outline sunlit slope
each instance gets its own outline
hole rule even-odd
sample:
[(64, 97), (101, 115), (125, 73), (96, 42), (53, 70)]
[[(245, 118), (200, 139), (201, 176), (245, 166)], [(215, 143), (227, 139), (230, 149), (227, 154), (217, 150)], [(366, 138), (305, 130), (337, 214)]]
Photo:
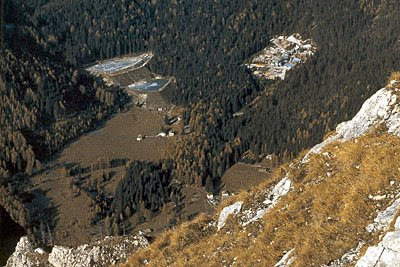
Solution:
[[(398, 136), (400, 123), (399, 116), (398, 84), (395, 74), (386, 88), (380, 90), (367, 101), (356, 116), (350, 121), (340, 124), (337, 129), (326, 138), (324, 143), (313, 148), (310, 153), (304, 153), (294, 161), (276, 170), (269, 180), (249, 192), (239, 194), (221, 205), (218, 213), (213, 217), (200, 216), (195, 221), (189, 222), (165, 233), (146, 249), (139, 251), (130, 258), (128, 265), (135, 266), (146, 264), (153, 266), (252, 266), (343, 266), (350, 265), (369, 266), (368, 262), (377, 262), (386, 266), (398, 266), (400, 254), (389, 250), (379, 239), (385, 232), (392, 231), (398, 214), (400, 183), (400, 140)], [(374, 256), (372, 249), (359, 261), (369, 247), (377, 244), (375, 251), (387, 252)], [(391, 245), (400, 243), (395, 234), (389, 234)]]

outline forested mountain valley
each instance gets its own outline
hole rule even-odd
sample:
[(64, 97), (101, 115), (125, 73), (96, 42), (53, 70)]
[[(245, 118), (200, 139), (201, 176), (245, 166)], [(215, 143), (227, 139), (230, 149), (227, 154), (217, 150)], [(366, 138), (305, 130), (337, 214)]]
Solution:
[[(397, 158), (397, 126), (392, 120), (397, 120), (396, 100), (400, 66), (400, 4), (395, 0), (322, 1), (250, 0), (173, 0), (169, 1), (101, 0), (7, 0), (3, 3), (2, 42), (0, 61), (0, 210), (18, 224), (16, 237), (6, 240), (0, 232), (0, 266), (34, 266), (36, 260), (47, 266), (101, 266), (124, 263), (129, 257), (128, 265), (227, 266), (239, 265), (284, 266), (347, 266), (379, 240), (360, 232), (369, 219), (372, 223), (375, 210), (382, 211), (392, 203), (388, 196), (398, 194), (382, 184), (397, 185), (396, 160), (389, 164), (385, 156)], [(248, 65), (252, 58), (267, 50), (275, 40), (282, 40), (271, 51), (287, 51), (279, 45), (286, 42), (294, 55), (285, 54), (276, 63), (274, 70), (286, 69), (284, 79), (270, 79), (258, 76)], [(341, 183), (341, 177), (370, 177), (372, 165), (381, 167), (375, 176), (383, 181), (376, 184), (370, 179), (368, 189), (352, 180)], [(323, 230), (303, 226), (303, 221), (314, 225), (317, 215), (308, 217), (306, 210), (313, 214), (322, 214), (336, 223)], [(356, 115), (365, 101), (384, 121)], [(307, 60), (296, 58), (293, 53), (302, 49), (301, 37), (313, 45)], [(33, 247), (41, 247), (40, 252), (29, 252), (35, 260), (17, 263), (18, 253)], [(271, 222), (264, 224), (254, 217), (255, 207), (271, 212)], [(381, 206), (367, 206), (362, 198), (386, 195)], [(354, 118), (363, 122), (346, 131), (336, 125)], [(362, 242), (353, 260), (334, 262)], [(349, 208), (357, 219), (348, 220), (349, 210), (343, 215), (330, 200)], [(300, 229), (319, 238), (303, 240), (295, 229)], [(318, 180), (319, 174), (329, 172), (335, 181)], [(103, 248), (96, 253), (113, 256), (90, 258), (98, 246)], [(338, 200), (329, 194), (327, 187), (344, 196)], [(248, 246), (252, 251), (248, 256), (237, 252)], [(362, 208), (371, 217), (365, 219), (356, 207)], [(384, 86), (391, 95), (375, 93)], [(335, 229), (347, 229), (351, 234), (345, 236)], [(352, 165), (361, 166), (358, 172), (349, 171)], [(223, 243), (211, 241), (214, 233)], [(328, 253), (329, 243), (335, 248), (335, 253)], [(235, 218), (221, 220), (224, 213)], [(290, 231), (294, 232), (292, 241), (285, 233)], [(275, 265), (284, 255), (288, 257), (279, 265)], [(192, 253), (200, 249), (204, 258)], [(0, 219), (0, 231), (7, 229)], [(266, 195), (274, 204), (262, 200)], [(331, 208), (325, 210), (313, 203)], [(90, 248), (92, 252), (78, 256)], [(347, 191), (341, 185), (355, 189)]]

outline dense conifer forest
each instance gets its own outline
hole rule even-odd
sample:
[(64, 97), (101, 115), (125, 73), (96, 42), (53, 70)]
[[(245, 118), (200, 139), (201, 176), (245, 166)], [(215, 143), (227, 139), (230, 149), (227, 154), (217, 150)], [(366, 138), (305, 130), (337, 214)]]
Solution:
[(71, 65), (66, 65), (55, 58), (43, 52), (41, 48), (34, 43), (29, 32), (24, 28), (20, 28), (17, 34), (22, 45), (12, 45), (13, 49), (5, 49), (2, 62), (2, 73), (4, 77), (0, 100), (2, 111), (1, 143), (2, 151), (0, 172), (5, 179), (18, 172), (24, 172), (28, 175), (41, 170), (41, 162), (49, 159), (69, 142), (86, 131), (91, 129), (121, 106), (125, 97), (118, 88), (108, 88), (99, 80), (95, 80)]
[[(1, 90), (1, 162), (0, 177), (7, 179), (19, 171), (29, 175), (40, 170), (41, 163), (73, 139), (93, 128), (102, 120), (123, 107), (127, 97), (117, 88), (108, 88), (101, 81), (89, 77), (83, 70), (83, 66), (96, 60), (151, 50), (155, 56), (149, 65), (152, 71), (177, 78), (177, 85), (164, 92), (164, 96), (172, 103), (184, 106), (184, 122), (193, 131), (169, 149), (172, 162), (166, 171), (158, 165), (134, 164), (116, 193), (113, 209), (118, 217), (128, 206), (129, 212), (135, 212), (138, 202), (143, 201), (146, 209), (156, 211), (165, 201), (170, 201), (168, 185), (172, 175), (181, 182), (206, 186), (208, 191), (218, 191), (223, 173), (241, 158), (244, 152), (250, 149), (257, 155), (275, 154), (286, 160), (319, 141), (340, 122), (353, 116), (363, 102), (381, 86), (389, 73), (397, 68), (400, 61), (399, 45), (400, 6), (393, 1), (353, 1), (343, 0), (327, 1), (199, 0), (188, 1), (74, 0), (67, 1), (47, 0), (22, 1), (14, 0), (7, 7), (10, 13), (17, 15), (7, 19), (18, 26), (10, 40), (1, 62), (5, 84)], [(265, 81), (255, 78), (243, 65), (244, 61), (267, 45), (272, 36), (295, 33), (314, 40), (318, 48), (317, 54), (306, 63), (289, 74), (284, 81)], [(237, 111), (244, 111), (244, 116), (232, 116)], [(12, 43), (22, 39), (23, 46)]]
[(178, 184), (171, 184), (172, 180), (172, 162), (150, 163), (136, 161), (129, 164), (125, 177), (118, 185), (115, 194), (112, 205), (112, 211), (106, 220), (109, 221), (108, 226), (112, 230), (117, 227), (120, 232), (121, 227), (116, 225), (122, 225), (119, 223), (130, 218), (133, 214), (138, 213), (141, 218), (148, 212), (159, 212), (163, 205), (172, 201), (175, 205), (178, 210), (182, 195), (181, 188)]

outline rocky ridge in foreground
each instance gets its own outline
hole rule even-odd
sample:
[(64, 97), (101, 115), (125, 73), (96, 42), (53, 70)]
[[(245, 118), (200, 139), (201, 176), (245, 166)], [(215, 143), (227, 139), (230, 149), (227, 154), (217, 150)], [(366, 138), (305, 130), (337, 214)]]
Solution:
[(99, 266), (108, 266), (124, 262), (128, 256), (139, 248), (142, 247), (148, 246), (148, 240), (144, 237), (140, 235), (138, 236), (116, 237), (105, 237), (103, 240), (95, 242), (92, 244), (85, 244), (75, 248), (71, 248), (60, 246), (54, 246), (49, 254), (39, 247), (35, 249), (33, 245), (26, 236), (22, 237), (18, 243), (15, 251), (11, 257), (8, 260), (6, 267), (21, 267), (38, 266), (61, 267), (74, 266), (78, 267)]

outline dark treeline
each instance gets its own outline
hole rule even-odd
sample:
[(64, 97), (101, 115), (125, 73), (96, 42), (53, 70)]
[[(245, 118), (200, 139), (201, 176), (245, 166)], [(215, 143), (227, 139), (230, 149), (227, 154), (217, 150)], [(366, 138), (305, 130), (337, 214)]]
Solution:
[(126, 97), (119, 88), (108, 88), (101, 80), (95, 80), (86, 73), (67, 63), (44, 52), (41, 46), (34, 41), (32, 31), (22, 26), (18, 26), (14, 31), (14, 38), (8, 40), (6, 48), (2, 54), (0, 63), (2, 74), (0, 89), (0, 119), (1, 123), (0, 136), (0, 182), (6, 182), (13, 174), (22, 173), (29, 175), (41, 170), (43, 161), (49, 159), (69, 142), (88, 130), (93, 129), (100, 122), (123, 106), (126, 101)]
[(19, 7), (23, 12), (26, 22), (33, 28), (38, 30), (38, 41), (44, 45), (50, 54), (60, 54), (66, 58), (66, 60), (73, 64), (83, 64), (92, 62), (96, 60), (138, 52), (148, 49), (148, 42), (150, 34), (153, 30), (151, 25), (156, 25), (155, 17), (152, 17), (153, 10), (149, 1), (115, 1), (101, 0), (91, 1), (87, 0), (81, 1), (48, 1), (38, 0), (29, 2), (16, 0), (15, 5)]
[[(286, 158), (297, 155), (301, 150), (321, 141), (324, 134), (335, 127), (337, 123), (352, 117), (364, 101), (382, 85), (391, 71), (396, 70), (400, 57), (398, 41), (400, 6), (392, 1), (349, 1), (345, 0), (323, 1), (277, 1), (250, 0), (246, 1), (218, 0), (135, 1), (131, 0), (110, 1), (102, 0), (60, 1), (13, 1), (26, 14), (24, 18), (36, 41), (50, 55), (64, 58), (73, 66), (78, 67), (98, 59), (150, 50), (156, 55), (149, 67), (155, 72), (176, 77), (177, 86), (165, 91), (165, 95), (170, 101), (185, 106), (184, 121), (194, 133), (182, 139), (177, 146), (171, 148), (176, 174), (183, 180), (218, 189), (219, 179), (227, 168), (239, 160), (244, 151), (251, 149), (256, 155), (274, 153)], [(298, 32), (305, 38), (311, 38), (318, 44), (318, 52), (311, 60), (289, 73), (285, 81), (267, 82), (255, 79), (242, 65), (245, 60), (267, 45), (272, 36)], [(233, 117), (233, 113), (242, 110), (246, 112), (240, 117)]]
[[(170, 160), (163, 160), (157, 163), (153, 162), (132, 161), (125, 159), (109, 159), (101, 158), (84, 168), (79, 164), (68, 168), (64, 166), (63, 173), (64, 176), (72, 176), (70, 184), (71, 193), (76, 197), (80, 195), (83, 190), (91, 199), (91, 205), (94, 215), (92, 218), (92, 224), (99, 226), (109, 234), (121, 234), (129, 229), (151, 218), (161, 212), (164, 205), (168, 203), (173, 203), (173, 211), (177, 214), (183, 207), (183, 191), (182, 184), (173, 178), (173, 162)], [(115, 174), (112, 168), (125, 166), (123, 178), (118, 183), (114, 191), (107, 191), (105, 187)], [(102, 171), (96, 175), (93, 173), (99, 170)]]
[(121, 225), (135, 213), (137, 217), (137, 223), (142, 222), (160, 210), (165, 203), (174, 202), (177, 209), (182, 197), (182, 189), (180, 185), (172, 183), (172, 162), (168, 161), (164, 161), (159, 163), (154, 163), (134, 161), (127, 168), (125, 177), (118, 185), (116, 189), (112, 204), (111, 213), (105, 219), (106, 229), (110, 228), (116, 233), (121, 230)]

